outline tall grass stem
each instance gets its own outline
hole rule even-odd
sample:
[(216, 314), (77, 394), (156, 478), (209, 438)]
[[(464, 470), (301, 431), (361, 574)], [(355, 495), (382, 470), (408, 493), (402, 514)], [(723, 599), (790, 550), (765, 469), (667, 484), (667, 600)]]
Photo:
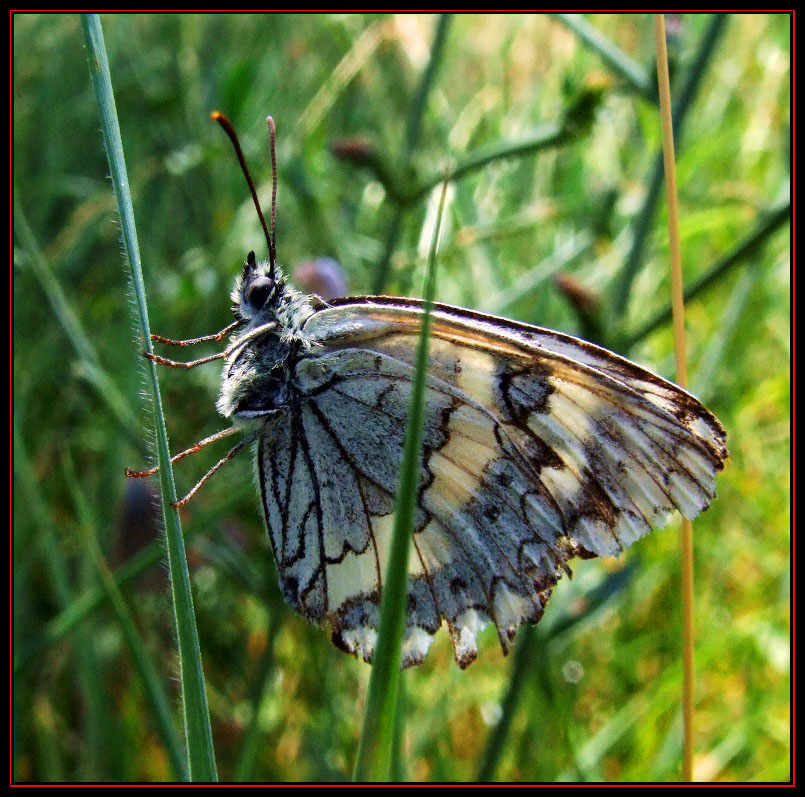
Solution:
[[(171, 465), (167, 435), (155, 364), (150, 360), (146, 366), (153, 404), (162, 501), (173, 605), (177, 633), (182, 702), (190, 779), (196, 781), (216, 781), (217, 777), (207, 699), (186, 554), (178, 510), (172, 506), (177, 498)], [(81, 18), (92, 80), (99, 107), (104, 141), (120, 216), (122, 240), (129, 266), (138, 319), (146, 351), (151, 352), (151, 342), (145, 289), (131, 197), (109, 67), (100, 19), (97, 14), (82, 14)]]
[[(688, 386), (688, 375), (684, 318), (684, 303), (674, 147), (673, 129), (664, 14), (656, 14), (655, 19), (658, 82), (662, 123), (665, 178), (668, 212), (668, 226), (670, 246), (674, 343), (676, 362), (676, 380), (683, 388)], [(690, 782), (693, 776), (694, 718), (693, 601), (693, 551), (692, 522), (683, 517), (681, 527), (682, 603), (683, 625), (682, 639), (683, 681), (683, 781)]]

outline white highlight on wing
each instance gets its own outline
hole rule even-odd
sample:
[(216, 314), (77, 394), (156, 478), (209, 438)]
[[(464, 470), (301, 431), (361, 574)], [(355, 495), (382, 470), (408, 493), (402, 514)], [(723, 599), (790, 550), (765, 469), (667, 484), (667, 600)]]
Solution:
[(329, 610), (336, 611), (344, 602), (358, 594), (369, 594), (377, 588), (377, 569), (373, 550), (369, 550), (360, 554), (352, 552), (347, 553), (341, 561), (327, 564), (328, 594)]
[(458, 374), (458, 387), (463, 392), (485, 407), (494, 406), (494, 400), (496, 361), (492, 355), (481, 350), (463, 347), (460, 350), (460, 370)]
[(457, 617), (451, 629), (451, 634), (456, 660), (468, 663), (475, 659), (477, 655), (477, 637), (487, 624), (487, 620), (480, 615), (475, 609), (469, 609)]

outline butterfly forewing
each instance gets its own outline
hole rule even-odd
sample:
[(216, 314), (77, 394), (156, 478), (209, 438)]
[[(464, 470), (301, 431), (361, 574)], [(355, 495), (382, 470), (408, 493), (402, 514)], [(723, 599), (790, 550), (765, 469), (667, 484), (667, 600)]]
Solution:
[[(568, 336), (440, 305), (434, 314), (417, 516), (409, 566), (410, 579), (404, 665), (420, 662), (443, 619), (449, 627), (458, 663), (464, 666), (476, 657), (476, 634), (489, 620), (495, 623), (504, 650), (520, 624), (539, 620), (552, 588), (572, 556), (616, 554), (678, 509), (690, 517), (705, 508), (714, 495), (714, 475), (725, 456), (723, 429), (693, 396), (622, 358)], [(344, 300), (309, 317), (303, 329), (311, 344), (293, 363), (291, 404), (260, 440), (259, 463), (266, 517), (286, 598), (312, 621), (331, 623), (334, 642), (370, 662), (376, 636), (381, 588), (393, 523), (393, 506), (422, 307), (417, 301), (373, 298)]]

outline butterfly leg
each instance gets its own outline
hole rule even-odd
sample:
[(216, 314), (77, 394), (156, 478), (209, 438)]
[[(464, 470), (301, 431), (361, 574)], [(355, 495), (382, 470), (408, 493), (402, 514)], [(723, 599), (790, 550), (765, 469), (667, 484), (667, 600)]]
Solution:
[[(196, 443), (189, 448), (173, 456), (170, 461), (173, 464), (190, 455), (198, 452), (208, 445), (219, 440), (241, 431), (234, 426), (222, 430)], [(127, 468), (124, 474), (130, 478), (144, 478), (156, 474), (160, 468), (158, 466), (145, 471), (134, 471)]]
[(177, 340), (168, 338), (155, 334), (151, 334), (151, 340), (162, 344), (183, 347), (194, 345), (207, 342), (219, 342), (243, 324), (243, 320), (237, 320), (218, 332), (213, 334), (196, 338), (183, 340)]
[(181, 362), (162, 357), (151, 352), (146, 351), (142, 353), (145, 358), (159, 364), (165, 365), (169, 367), (189, 369), (209, 362), (226, 358), (226, 352), (222, 352), (195, 360), (187, 362)]
[(198, 483), (181, 499), (173, 503), (174, 507), (179, 508), (185, 505), (196, 493), (221, 467), (234, 458), (237, 454), (254, 441), (258, 437), (257, 433), (252, 433), (240, 441), (200, 479)]

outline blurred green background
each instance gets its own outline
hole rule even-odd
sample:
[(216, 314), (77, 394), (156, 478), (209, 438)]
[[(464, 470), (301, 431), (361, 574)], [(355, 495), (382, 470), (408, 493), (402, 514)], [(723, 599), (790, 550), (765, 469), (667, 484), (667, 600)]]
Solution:
[[(228, 114), (238, 131), (266, 207), (271, 190), (265, 114), (277, 119), (279, 167), (278, 252), (287, 268), (325, 255), (340, 262), (352, 292), (419, 293), (429, 185), (447, 157), (471, 167), (455, 186), (440, 257), (439, 299), (590, 337), (673, 378), (664, 190), (655, 166), (661, 144), (655, 88), (653, 19), (645, 15), (592, 15), (581, 22), (545, 16), (139, 16), (102, 17), (138, 225), (152, 330), (177, 338), (211, 333), (230, 321), (228, 290), (249, 248), (265, 255), (265, 244), (229, 141), (207, 115), (215, 108)], [(154, 668), (178, 733), (177, 662), (154, 485), (126, 481), (123, 468), (147, 466), (150, 419), (114, 205), (78, 17), (16, 15), (14, 25), (14, 777), (20, 780), (173, 779), (168, 733), (143, 682), (143, 658)], [(787, 780), (790, 772), (790, 230), (790, 19), (784, 15), (687, 15), (668, 19), (677, 141), (678, 175), (692, 388), (726, 425), (731, 456), (711, 509), (695, 522), (696, 734), (695, 776), (702, 780)], [(478, 662), (461, 672), (442, 631), (423, 666), (407, 673), (402, 777), (426, 780), (667, 780), (681, 775), (679, 540), (674, 526), (641, 541), (623, 560), (576, 562), (574, 579), (560, 583), (541, 625), (519, 634), (513, 657), (503, 658), (492, 629), (486, 629)], [(220, 778), (340, 780), (349, 777), (356, 750), (369, 668), (334, 649), (326, 635), (289, 611), (279, 595), (248, 456), (211, 480), (183, 513)], [(160, 374), (171, 445), (177, 451), (223, 426), (214, 409), (220, 371), (213, 367)], [(176, 487), (184, 493), (220, 454), (215, 449), (179, 464)], [(122, 586), (122, 602), (107, 598), (110, 571)]]

